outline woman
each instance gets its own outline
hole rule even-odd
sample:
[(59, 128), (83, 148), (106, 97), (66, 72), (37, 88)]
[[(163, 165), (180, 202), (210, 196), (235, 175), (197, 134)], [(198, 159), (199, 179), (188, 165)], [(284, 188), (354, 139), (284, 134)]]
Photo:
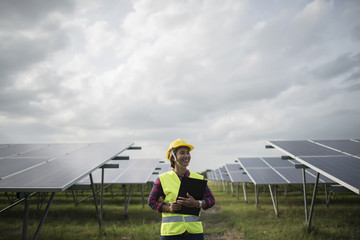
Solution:
[[(152, 209), (156, 210), (162, 214), (161, 235), (161, 240), (180, 239), (197, 239), (202, 240), (204, 239), (202, 223), (200, 217), (200, 216), (189, 215), (176, 213), (183, 206), (194, 208), (201, 208), (205, 210), (212, 207), (215, 203), (214, 196), (207, 185), (202, 200), (195, 200), (189, 193), (187, 198), (182, 197), (176, 198), (183, 178), (188, 178), (203, 179), (202, 175), (187, 170), (191, 157), (190, 152), (195, 148), (181, 139), (177, 139), (170, 144), (167, 153), (167, 158), (171, 164), (172, 170), (160, 175), (155, 182), (148, 199), (148, 204)], [(158, 201), (161, 196), (164, 202)]]

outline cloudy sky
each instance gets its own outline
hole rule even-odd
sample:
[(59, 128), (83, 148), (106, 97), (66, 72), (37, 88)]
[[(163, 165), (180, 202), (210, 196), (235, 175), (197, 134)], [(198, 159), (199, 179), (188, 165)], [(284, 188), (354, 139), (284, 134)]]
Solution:
[(141, 146), (143, 150), (129, 153), (131, 157), (165, 159), (167, 148), (172, 140), (182, 138), (195, 146), (192, 156), (191, 170), (199, 171), (218, 168), (224, 164), (233, 162), (236, 157), (251, 156), (281, 156), (277, 150), (265, 150), (266, 140), (315, 139), (343, 139), (360, 137), (360, 2), (356, 0), (228, 0), (113, 0), (99, 1), (81, 0), (75, 1), (1, 0), (0, 7), (0, 143), (93, 142), (126, 141)]

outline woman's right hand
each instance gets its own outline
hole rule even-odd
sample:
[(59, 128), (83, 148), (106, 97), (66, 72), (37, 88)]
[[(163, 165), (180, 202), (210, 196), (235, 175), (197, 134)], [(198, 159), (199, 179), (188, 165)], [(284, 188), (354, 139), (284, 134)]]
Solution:
[(181, 209), (181, 205), (178, 203), (176, 202), (178, 201), (174, 201), (169, 207), (169, 212), (173, 213), (180, 210)]

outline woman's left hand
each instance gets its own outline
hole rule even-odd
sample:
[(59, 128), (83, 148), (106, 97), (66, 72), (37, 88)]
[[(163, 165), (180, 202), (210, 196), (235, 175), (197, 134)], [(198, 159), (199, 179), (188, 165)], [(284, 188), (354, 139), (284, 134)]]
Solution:
[(187, 193), (188, 198), (180, 197), (178, 198), (177, 202), (180, 203), (181, 206), (191, 207), (192, 208), (197, 207), (199, 203), (198, 202), (197, 200), (193, 198), (190, 194)]

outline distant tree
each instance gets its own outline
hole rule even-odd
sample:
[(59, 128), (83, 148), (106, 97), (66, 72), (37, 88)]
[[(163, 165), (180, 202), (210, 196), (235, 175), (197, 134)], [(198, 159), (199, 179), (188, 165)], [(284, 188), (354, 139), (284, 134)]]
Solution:
[(206, 170), (200, 173), (198, 173), (204, 176), (205, 179), (207, 177), (207, 173), (213, 171), (209, 169)]

